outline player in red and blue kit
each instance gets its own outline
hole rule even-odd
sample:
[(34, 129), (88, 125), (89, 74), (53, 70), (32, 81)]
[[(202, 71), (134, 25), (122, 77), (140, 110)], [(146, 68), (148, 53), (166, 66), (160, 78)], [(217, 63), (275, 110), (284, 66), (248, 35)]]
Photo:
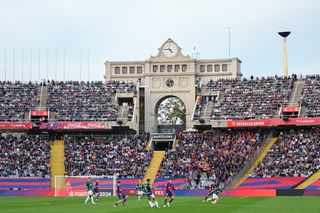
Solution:
[[(164, 207), (170, 207), (170, 203), (172, 203), (174, 199), (174, 192), (172, 191), (176, 190), (176, 189), (173, 184), (172, 181), (174, 179), (170, 178), (165, 188), (165, 199), (163, 208)], [(168, 202), (167, 202), (169, 197), (170, 197), (170, 201)]]
[(99, 190), (99, 183), (98, 179), (95, 183), (95, 185), (93, 189), (93, 194), (95, 197), (95, 201), (98, 202), (99, 200), (100, 193)]
[(114, 207), (117, 207), (119, 204), (123, 204), (124, 205), (128, 198), (128, 196), (126, 196), (126, 195), (122, 193), (121, 184), (121, 182), (119, 181), (117, 182), (116, 193), (117, 195), (119, 200), (114, 204)]

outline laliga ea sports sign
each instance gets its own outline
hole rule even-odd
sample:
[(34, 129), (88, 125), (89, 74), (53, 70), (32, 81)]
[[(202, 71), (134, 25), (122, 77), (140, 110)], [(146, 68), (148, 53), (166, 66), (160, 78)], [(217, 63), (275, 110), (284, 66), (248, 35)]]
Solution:
[[(84, 197), (88, 196), (88, 191), (84, 190), (72, 190), (68, 192), (67, 191), (66, 196), (75, 197)], [(112, 189), (108, 190), (109, 189), (101, 189), (100, 192), (100, 196), (105, 197), (112, 197)]]

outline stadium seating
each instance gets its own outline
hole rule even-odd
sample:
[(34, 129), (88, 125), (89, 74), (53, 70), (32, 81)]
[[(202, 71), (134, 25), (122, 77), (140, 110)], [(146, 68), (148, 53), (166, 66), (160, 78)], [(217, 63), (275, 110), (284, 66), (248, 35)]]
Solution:
[(76, 81), (56, 82), (53, 81), (48, 84), (48, 99), (47, 106), (53, 114), (54, 119), (60, 121), (114, 121), (117, 119), (118, 111), (118, 106), (112, 102), (112, 93), (119, 92), (129, 92), (133, 93), (135, 90), (135, 85), (132, 83), (128, 83), (121, 81), (110, 81), (102, 84), (102, 81), (94, 82), (80, 82)]
[(115, 136), (93, 137), (67, 137), (65, 141), (65, 167), (68, 175), (109, 175), (118, 174), (122, 177), (143, 177), (152, 157), (152, 152), (145, 151), (145, 139), (144, 135), (138, 136), (134, 136)]
[(320, 169), (320, 129), (318, 126), (317, 128), (293, 130), (287, 131), (282, 132), (279, 137), (278, 140), (269, 151), (265, 158), (256, 168), (251, 174), (250, 177), (307, 177), (311, 175), (315, 172)]
[(49, 177), (49, 160), (50, 156), (49, 154), (50, 146), (49, 141), (47, 138), (36, 135), (22, 135), (19, 137), (9, 135), (4, 137), (0, 135), (0, 177)]
[(306, 108), (305, 117), (319, 117), (320, 115), (320, 75), (312, 75), (306, 77), (305, 84), (303, 90), (302, 96), (301, 98), (302, 106)]
[(211, 118), (213, 120), (226, 120), (230, 119), (233, 120), (262, 119), (273, 118), (280, 107), (288, 102), (294, 84), (295, 78), (290, 77), (286, 78), (274, 76), (276, 77), (256, 78), (237, 80), (227, 80), (209, 81), (207, 85), (207, 90), (217, 90), (224, 93), (224, 99), (222, 102), (214, 101), (212, 109)]
[(222, 184), (228, 182), (232, 176), (240, 171), (244, 164), (251, 155), (254, 154), (267, 134), (267, 132), (260, 130), (238, 130), (231, 131), (221, 130), (217, 130), (212, 132), (204, 134), (196, 133), (183, 133), (180, 137), (180, 141), (175, 150), (168, 151), (167, 155), (159, 171), (158, 177), (189, 178), (187, 179), (193, 180), (195, 187), (203, 187), (213, 180), (220, 181)]
[(38, 104), (37, 95), (37, 91), (38, 83), (22, 83), (18, 81), (14, 82), (6, 81), (0, 81), (0, 105), (1, 109), (0, 114), (0, 121), (8, 121), (12, 122), (21, 121), (28, 119), (28, 116), (25, 116), (25, 112), (29, 114), (30, 109), (34, 108)]

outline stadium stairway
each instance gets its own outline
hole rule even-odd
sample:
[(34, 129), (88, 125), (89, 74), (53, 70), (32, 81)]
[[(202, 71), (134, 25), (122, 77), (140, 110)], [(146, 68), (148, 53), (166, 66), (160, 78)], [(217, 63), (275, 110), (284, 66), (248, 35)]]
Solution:
[(149, 166), (146, 172), (142, 181), (144, 184), (148, 178), (152, 181), (150, 182), (153, 183), (155, 179), (157, 173), (161, 165), (163, 159), (165, 155), (165, 151), (153, 151), (153, 156)]
[[(61, 176), (65, 175), (65, 166), (64, 161), (65, 157), (64, 148), (64, 141), (62, 140), (54, 140), (52, 144), (51, 143), (50, 158), (50, 166), (51, 164), (50, 171), (51, 176), (50, 179), (50, 183), (51, 189), (54, 189), (55, 187), (55, 176)], [(65, 183), (65, 182), (64, 178), (60, 178), (58, 179), (57, 180), (57, 189), (64, 189)]]
[(290, 96), (289, 99), (289, 105), (294, 106), (299, 106), (300, 99), (302, 94), (305, 83), (305, 81), (303, 80), (297, 80), (299, 81), (295, 81), (293, 91)]
[(312, 184), (320, 178), (320, 170), (319, 170), (312, 175), (296, 186), (295, 189), (304, 189), (308, 187), (308, 186)]
[(246, 164), (242, 170), (235, 176), (228, 186), (229, 188), (234, 189), (238, 187), (240, 185), (248, 178), (250, 174), (256, 167), (265, 157), (270, 149), (277, 140), (277, 138), (275, 137), (271, 137), (269, 136), (262, 144), (260, 148), (258, 150)]

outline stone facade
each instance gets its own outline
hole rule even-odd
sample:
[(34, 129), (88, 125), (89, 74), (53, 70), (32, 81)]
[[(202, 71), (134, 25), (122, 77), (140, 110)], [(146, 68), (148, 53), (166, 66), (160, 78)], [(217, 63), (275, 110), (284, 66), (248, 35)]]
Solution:
[(159, 49), (158, 54), (144, 61), (105, 61), (105, 80), (123, 80), (129, 82), (135, 82), (140, 81), (140, 87), (144, 88), (144, 117), (145, 131), (156, 132), (156, 116), (159, 104), (168, 97), (178, 97), (183, 101), (186, 107), (186, 128), (193, 127), (192, 118), (197, 96), (197, 86), (205, 85), (211, 79), (215, 80), (223, 78), (239, 78), (242, 76), (241, 71), (241, 62), (238, 58), (222, 59), (201, 59), (193, 58), (188, 55), (183, 55), (180, 47), (172, 39), (168, 39)]

